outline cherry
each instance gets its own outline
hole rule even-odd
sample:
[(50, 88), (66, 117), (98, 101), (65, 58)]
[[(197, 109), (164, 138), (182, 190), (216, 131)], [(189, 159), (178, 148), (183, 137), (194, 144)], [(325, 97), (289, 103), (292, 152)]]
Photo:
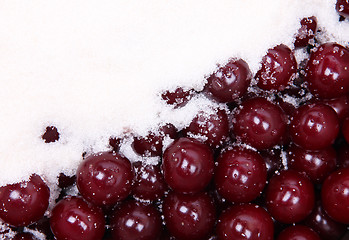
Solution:
[(287, 123), (287, 118), (282, 109), (278, 106), (261, 97), (258, 97), (247, 100), (243, 102), (240, 111), (235, 114), (233, 122), (233, 131), (237, 138), (246, 143), (258, 149), (268, 149), (281, 142), (286, 132)]
[(127, 197), (131, 191), (134, 174), (133, 173), (130, 161), (126, 158), (116, 153), (106, 152), (101, 152), (103, 153), (94, 154), (88, 157), (83, 161), (82, 161), (77, 170), (77, 186), (82, 196), (88, 201), (97, 205), (112, 205), (119, 201), (120, 201)]
[(342, 16), (346, 18), (349, 18), (349, 1), (347, 0), (337, 0), (336, 5), (336, 9), (338, 13)]
[(346, 224), (349, 224), (349, 168), (344, 168), (334, 172), (327, 177), (322, 186), (321, 194), (323, 207), (327, 214), (336, 221)]
[(165, 219), (166, 225), (169, 231), (176, 239), (185, 240), (199, 240), (203, 239), (210, 234), (213, 229), (215, 222), (215, 209), (213, 204), (213, 200), (205, 193), (199, 193), (192, 195), (183, 195), (172, 192), (171, 191), (164, 200), (163, 207), (163, 212)]
[(247, 63), (240, 59), (231, 59), (227, 64), (221, 67), (207, 79), (207, 83), (205, 87), (213, 98), (220, 102), (231, 102), (237, 99), (246, 93), (248, 87), (250, 83), (252, 76), (251, 72)]
[(207, 114), (209, 113), (200, 112), (192, 121), (189, 126), (186, 130), (186, 135), (193, 137), (197, 135), (198, 139), (203, 138), (203, 142), (209, 145), (213, 148), (217, 148), (222, 145), (228, 139), (229, 135), (229, 127), (228, 118), (225, 110), (218, 109), (213, 113)]
[(301, 27), (298, 31), (298, 33), (296, 36), (295, 42), (294, 45), (297, 48), (306, 47), (309, 43), (310, 40), (315, 38), (314, 37), (316, 32), (317, 26), (317, 21), (316, 17), (313, 16), (311, 17), (304, 18), (300, 21)]
[(290, 134), (292, 139), (294, 143), (306, 149), (313, 150), (322, 149), (327, 147), (334, 143), (339, 131), (339, 123), (337, 115), (334, 110), (330, 107), (324, 104), (320, 103), (314, 104), (309, 104), (301, 106), (293, 117), (290, 127)]
[(31, 233), (25, 232), (26, 233), (22, 232), (24, 233), (17, 233), (12, 240), (34, 240), (37, 238), (34, 238), (34, 237)]
[(309, 88), (312, 93), (322, 98), (333, 98), (349, 93), (349, 50), (342, 46), (338, 44), (334, 43), (325, 43), (317, 48), (317, 50), (311, 53), (308, 63), (306, 67), (306, 74), (305, 79), (309, 84)]
[(324, 211), (320, 200), (318, 200), (312, 213), (307, 217), (305, 221), (305, 225), (309, 226), (321, 236), (321, 239), (326, 240), (340, 239), (344, 234), (346, 231), (346, 225), (339, 223), (335, 221), (327, 215), (325, 211)]
[(154, 133), (152, 132), (147, 135), (148, 136), (142, 137), (135, 137), (133, 143), (133, 147), (135, 151), (139, 154), (143, 156), (150, 156), (152, 157), (157, 156), (161, 156), (162, 152), (163, 144), (163, 139), (166, 135), (173, 139), (176, 138), (177, 134), (177, 130), (172, 124), (168, 124), (160, 128), (158, 133)]
[(47, 126), (46, 129), (45, 133), (42, 135), (42, 139), (46, 142), (44, 143), (49, 143), (54, 142), (59, 140), (59, 137), (60, 135), (56, 127), (54, 126)]
[(160, 238), (162, 227), (162, 223), (160, 214), (156, 208), (151, 205), (146, 205), (133, 200), (125, 202), (113, 212), (110, 221), (112, 231), (112, 235), (113, 239), (124, 240), (155, 240)]
[(329, 174), (336, 169), (336, 152), (332, 146), (319, 150), (313, 151), (309, 150), (305, 150), (293, 144), (288, 150), (288, 164), (289, 168), (302, 172), (306, 173), (309, 178), (315, 183), (322, 183)]
[(184, 89), (180, 87), (172, 91), (165, 91), (161, 96), (164, 101), (169, 105), (175, 106), (174, 107), (174, 108), (183, 107), (190, 99), (193, 96), (194, 92), (193, 90), (184, 90)]
[(266, 190), (266, 194), (265, 198), (268, 211), (277, 221), (284, 223), (293, 223), (301, 221), (309, 215), (313, 209), (315, 196), (314, 191), (314, 187), (310, 180), (305, 176), (293, 170), (285, 170), (281, 171), (279, 175), (274, 175), (270, 180)]
[(341, 122), (343, 121), (345, 117), (349, 115), (349, 95), (343, 95), (338, 98), (328, 99), (322, 100), (324, 101), (322, 102), (331, 107), (335, 110), (340, 121)]
[(257, 72), (255, 77), (258, 82), (258, 87), (265, 90), (275, 90), (280, 91), (284, 89), (295, 76), (297, 68), (297, 63), (294, 55), (291, 50), (287, 46), (282, 44), (268, 50), (267, 54), (263, 57), (262, 61), (262, 65), (261, 69)]
[(187, 193), (192, 193), (199, 192), (207, 186), (213, 175), (214, 162), (213, 159), (213, 154), (210, 148), (203, 143), (191, 138), (180, 138), (171, 143), (164, 153), (162, 166), (166, 183), (176, 192)]
[(273, 150), (267, 151), (260, 151), (260, 154), (264, 160), (266, 165), (267, 171), (267, 179), (270, 179), (275, 173), (277, 171), (281, 170), (283, 167), (280, 150), (274, 149)]
[(306, 226), (300, 225), (294, 225), (296, 226), (292, 226), (288, 227), (285, 229), (278, 235), (277, 240), (298, 240), (296, 239), (303, 240), (321, 240), (320, 236), (312, 229)]
[(90, 204), (85, 201), (80, 197), (75, 197), (69, 196), (58, 202), (53, 209), (51, 214), (50, 223), (52, 231), (56, 238), (58, 240), (68, 239), (73, 240), (82, 240), (80, 239), (89, 240), (95, 240), (102, 239), (104, 232), (105, 221), (103, 213), (101, 209)]
[(266, 183), (267, 177), (266, 165), (262, 157), (257, 152), (244, 148), (236, 147), (222, 153), (217, 160), (218, 164), (215, 170), (215, 184), (217, 190), (222, 197), (232, 202), (249, 202), (251, 201), (260, 195)]
[(49, 202), (50, 191), (46, 183), (42, 180), (40, 176), (33, 174), (28, 181), (25, 181), (0, 187), (0, 218), (6, 223), (10, 225), (15, 227), (28, 225), (40, 219), (44, 214), (48, 206)]
[(134, 186), (132, 192), (134, 197), (144, 200), (153, 201), (160, 199), (164, 196), (165, 191), (167, 187), (165, 183), (164, 179), (159, 167), (155, 165), (142, 164), (142, 162), (136, 162), (133, 164), (135, 172), (135, 177)]
[(223, 212), (219, 218), (216, 231), (218, 239), (233, 240), (243, 240), (247, 239), (252, 240), (272, 240), (274, 233), (274, 226), (273, 221), (269, 214), (261, 207), (257, 205), (249, 204), (242, 205), (235, 205)]

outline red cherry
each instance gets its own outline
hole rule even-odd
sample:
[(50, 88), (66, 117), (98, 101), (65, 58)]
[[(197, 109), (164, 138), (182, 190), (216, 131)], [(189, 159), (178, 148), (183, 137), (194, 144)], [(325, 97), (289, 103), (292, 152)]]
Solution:
[(334, 43), (325, 43), (317, 48), (317, 50), (311, 53), (308, 63), (306, 67), (306, 75), (305, 79), (309, 84), (309, 88), (312, 93), (322, 98), (333, 98), (349, 93), (349, 50), (342, 46), (338, 44)]
[(340, 121), (341, 122), (343, 121), (345, 117), (349, 115), (349, 95), (344, 95), (338, 98), (328, 99), (323, 100), (323, 103), (331, 107), (335, 110)]
[(88, 157), (81, 163), (77, 170), (77, 186), (82, 196), (88, 201), (97, 205), (112, 205), (126, 198), (130, 193), (134, 176), (130, 161), (126, 158), (116, 153), (106, 152), (95, 154)]
[(166, 183), (175, 191), (183, 193), (194, 193), (203, 190), (209, 183), (213, 175), (214, 162), (213, 159), (213, 154), (210, 148), (206, 145), (194, 139), (188, 138), (181, 138), (174, 141), (165, 151), (163, 157), (163, 162), (162, 166)]
[(292, 226), (288, 227), (281, 232), (277, 238), (277, 240), (298, 240), (296, 239), (303, 240), (321, 240), (320, 236), (312, 229), (306, 226), (300, 225), (295, 225), (297, 226)]
[(339, 223), (335, 221), (327, 215), (325, 211), (324, 211), (320, 201), (318, 200), (312, 213), (307, 217), (305, 221), (305, 225), (309, 226), (321, 236), (321, 239), (326, 240), (341, 239), (341, 238), (344, 234), (346, 231), (346, 225)]
[(304, 18), (300, 21), (301, 27), (298, 31), (298, 33), (295, 40), (294, 46), (297, 48), (306, 47), (309, 43), (310, 40), (315, 38), (314, 37), (316, 32), (317, 26), (317, 21), (316, 17), (313, 16), (311, 17)]
[(40, 219), (44, 214), (48, 206), (49, 202), (50, 191), (48, 187), (45, 183), (40, 176), (34, 174), (30, 177), (29, 181), (24, 181), (19, 183), (7, 185), (0, 188), (0, 217), (4, 222), (16, 227), (21, 226), (25, 226), (30, 224)]
[(327, 214), (336, 221), (346, 224), (349, 224), (349, 168), (343, 168), (329, 175), (322, 185), (321, 194), (323, 207)]
[(321, 103), (311, 104), (301, 106), (293, 117), (290, 127), (290, 134), (292, 139), (294, 143), (306, 149), (313, 150), (322, 149), (327, 147), (334, 143), (339, 131), (339, 123), (337, 115), (334, 110), (330, 107), (326, 105)]
[(46, 142), (44, 143), (49, 143), (54, 142), (59, 140), (59, 137), (60, 135), (56, 127), (54, 126), (48, 126), (47, 128), (46, 126), (46, 130), (45, 132), (42, 136), (42, 139)]
[(223, 145), (224, 141), (225, 143), (229, 136), (229, 127), (228, 118), (225, 110), (217, 109), (215, 113), (209, 114), (201, 112), (194, 118), (189, 126), (186, 130), (186, 135), (192, 137), (197, 136), (198, 140), (203, 139), (203, 142), (209, 145), (213, 148), (217, 148)]
[(233, 121), (233, 131), (237, 138), (246, 143), (258, 149), (268, 149), (281, 142), (286, 132), (287, 123), (287, 118), (282, 109), (278, 106), (261, 97), (258, 97), (247, 100), (243, 102), (240, 111), (235, 114)]
[(124, 203), (114, 211), (110, 220), (110, 223), (112, 231), (112, 235), (113, 239), (124, 240), (154, 240), (159, 239), (161, 233), (162, 223), (160, 214), (156, 208), (151, 205), (146, 205), (132, 200), (131, 200)]
[(268, 50), (267, 54), (263, 57), (262, 61), (262, 65), (261, 69), (257, 72), (255, 77), (258, 82), (258, 87), (265, 90), (275, 90), (280, 91), (284, 89), (295, 76), (297, 68), (297, 63), (294, 55), (291, 50), (285, 45), (280, 45)]
[(239, 60), (231, 59), (227, 64), (220, 68), (213, 74), (208, 78), (208, 81), (205, 87), (214, 99), (220, 102), (231, 102), (235, 100), (245, 94), (250, 83), (252, 76), (251, 72), (247, 63), (239, 58)]
[(180, 87), (172, 91), (165, 91), (161, 96), (164, 101), (169, 105), (173, 105), (175, 108), (182, 107), (189, 101), (192, 96), (193, 96), (194, 92), (193, 90), (184, 90), (184, 89)]
[(232, 202), (249, 202), (258, 197), (266, 184), (267, 176), (266, 166), (262, 157), (256, 152), (249, 149), (241, 148), (233, 148), (222, 153), (217, 160), (218, 164), (215, 170), (215, 184), (217, 190), (222, 197)]
[(53, 209), (50, 220), (51, 229), (55, 236), (57, 240), (62, 240), (66, 239), (73, 240), (95, 240), (102, 239), (104, 233), (105, 221), (104, 216), (102, 210), (86, 202), (80, 197), (67, 197), (57, 203)]
[(349, 1), (347, 0), (337, 0), (336, 5), (336, 9), (338, 13), (342, 16), (346, 18), (349, 18)]
[(284, 223), (295, 223), (300, 221), (306, 218), (311, 212), (313, 208), (315, 200), (314, 187), (310, 180), (305, 176), (293, 170), (284, 170), (286, 171), (281, 171), (279, 175), (274, 175), (270, 180), (266, 190), (266, 205), (269, 213), (278, 221)]
[(163, 208), (163, 212), (167, 228), (172, 235), (177, 238), (181, 240), (185, 240), (189, 239), (194, 240), (199, 240), (204, 239), (210, 234), (213, 229), (215, 221), (215, 209), (213, 204), (213, 200), (205, 193), (198, 193), (194, 195), (183, 195), (172, 192), (164, 199)]
[(262, 208), (257, 205), (249, 204), (242, 205), (235, 205), (223, 212), (219, 218), (216, 231), (217, 233), (218, 239), (233, 240), (272, 240), (274, 235), (274, 226), (273, 221), (269, 214)]
[(153, 201), (160, 199), (164, 196), (165, 191), (167, 188), (162, 174), (159, 167), (155, 165), (151, 165), (143, 164), (140, 162), (136, 162), (133, 164), (135, 172), (135, 177), (134, 186), (132, 192), (134, 197), (144, 200)]
[(302, 172), (306, 173), (309, 178), (315, 183), (322, 183), (329, 174), (336, 169), (336, 152), (332, 146), (319, 150), (313, 151), (309, 150), (305, 150), (292, 144), (288, 151), (289, 160), (288, 164), (289, 168)]

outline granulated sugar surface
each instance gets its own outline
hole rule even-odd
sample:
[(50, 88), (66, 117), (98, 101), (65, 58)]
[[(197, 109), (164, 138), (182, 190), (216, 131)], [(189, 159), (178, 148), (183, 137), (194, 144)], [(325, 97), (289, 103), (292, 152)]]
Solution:
[[(173, 122), (179, 129), (188, 124), (197, 112), (207, 107), (207, 101), (199, 97), (182, 109), (174, 110), (162, 102), (159, 96), (162, 91), (180, 86), (201, 90), (205, 82), (205, 77), (214, 71), (218, 62), (222, 64), (232, 57), (240, 57), (247, 61), (254, 74), (257, 70), (261, 59), (269, 48), (281, 43), (292, 47), (293, 37), (299, 27), (299, 22), (302, 17), (316, 16), (323, 36), (329, 40), (345, 44), (349, 39), (348, 20), (340, 23), (334, 8), (335, 0), (218, 0), (214, 1), (198, 0), (179, 0), (173, 1), (155, 0), (111, 1), (69, 0), (38, 0), (24, 1), (13, 0), (0, 2), (0, 166), (0, 185), (26, 179), (31, 173), (38, 173), (50, 183), (54, 183), (59, 172), (73, 174), (84, 152), (95, 152), (108, 149), (109, 136), (121, 136), (126, 133), (143, 134), (162, 123)], [(59, 142), (47, 144), (41, 138), (46, 126), (56, 125), (61, 135)]]

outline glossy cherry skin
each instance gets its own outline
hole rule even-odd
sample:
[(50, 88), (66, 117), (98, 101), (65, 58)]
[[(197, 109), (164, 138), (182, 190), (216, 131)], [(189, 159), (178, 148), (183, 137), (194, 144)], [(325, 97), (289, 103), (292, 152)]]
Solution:
[(192, 137), (196, 137), (200, 140), (201, 138), (203, 142), (209, 145), (213, 148), (217, 148), (221, 146), (228, 139), (229, 135), (229, 126), (228, 117), (225, 110), (218, 109), (213, 113), (208, 113), (200, 112), (192, 121), (189, 126), (186, 130), (186, 135)]
[(102, 239), (105, 229), (105, 221), (103, 213), (101, 209), (90, 204), (85, 201), (80, 197), (67, 197), (57, 203), (53, 209), (51, 214), (50, 223), (51, 229), (57, 240), (63, 240), (67, 239), (72, 240), (95, 240)]
[(204, 239), (210, 234), (213, 229), (215, 222), (216, 215), (214, 206), (213, 201), (208, 194), (204, 193), (199, 193), (192, 195), (184, 195), (172, 192), (171, 191), (164, 200), (163, 207), (163, 212), (167, 228), (174, 237), (179, 240), (199, 240)]
[(235, 134), (236, 138), (258, 149), (268, 149), (280, 143), (285, 136), (287, 125), (287, 119), (286, 115), (280, 107), (270, 102), (266, 99), (261, 97), (256, 97), (243, 102), (240, 111), (237, 112), (233, 118), (233, 133)]
[(349, 18), (349, 1), (347, 0), (337, 0), (336, 5), (336, 9), (338, 13), (342, 16), (346, 18)]
[(257, 205), (249, 204), (242, 205), (235, 205), (223, 212), (219, 218), (216, 230), (217, 235), (218, 239), (231, 240), (272, 240), (274, 235), (274, 226), (273, 221), (270, 215), (261, 207)]
[(330, 218), (323, 209), (322, 205), (320, 200), (318, 200), (315, 206), (313, 211), (306, 219), (304, 223), (318, 233), (321, 237), (321, 239), (326, 240), (340, 239), (344, 234), (346, 231), (346, 225), (344, 224), (339, 223)]
[(336, 169), (336, 160), (337, 158), (335, 149), (331, 146), (320, 150), (310, 151), (312, 150), (305, 150), (293, 144), (288, 150), (288, 164), (289, 168), (297, 171), (306, 173), (309, 178), (315, 183), (322, 183), (329, 174)]
[(174, 191), (182, 193), (194, 193), (203, 190), (208, 184), (213, 176), (214, 164), (212, 150), (205, 144), (191, 138), (180, 138), (171, 143), (164, 153), (162, 167), (165, 181)]
[(237, 99), (245, 94), (250, 83), (252, 76), (251, 72), (247, 63), (240, 59), (236, 60), (232, 58), (227, 64), (221, 67), (213, 74), (208, 78), (207, 83), (205, 87), (210, 94), (213, 98), (220, 102), (231, 102)]
[(331, 107), (335, 110), (340, 121), (341, 122), (343, 121), (345, 117), (349, 115), (349, 95), (344, 95), (338, 98), (328, 99), (322, 100), (324, 101), (322, 102)]
[(290, 125), (290, 133), (292, 141), (296, 144), (300, 146), (305, 149), (314, 150), (322, 149), (327, 147), (334, 143), (339, 131), (339, 122), (338, 117), (335, 111), (330, 107), (326, 105), (321, 103), (311, 104), (301, 106), (293, 117), (293, 119)]
[(48, 206), (49, 202), (50, 191), (46, 183), (42, 180), (40, 176), (33, 174), (28, 181), (25, 181), (0, 187), (0, 218), (6, 223), (10, 225), (15, 227), (24, 226), (28, 225), (40, 219), (44, 214)]
[(184, 90), (184, 89), (180, 87), (172, 91), (165, 91), (161, 96), (164, 101), (169, 105), (175, 106), (174, 107), (174, 108), (183, 107), (190, 99), (193, 96), (194, 92), (193, 90)]
[(327, 214), (336, 221), (346, 224), (349, 224), (349, 168), (344, 168), (334, 172), (330, 175), (327, 178), (324, 182), (322, 186), (321, 192), (321, 196), (323, 207)]
[(111, 226), (113, 239), (124, 240), (154, 240), (159, 239), (162, 229), (162, 223), (160, 214), (156, 208), (151, 205), (146, 205), (139, 202), (133, 200), (129, 200), (124, 203), (116, 209), (114, 211), (110, 220), (110, 224)]
[(315, 200), (314, 187), (311, 181), (305, 176), (293, 170), (285, 170), (281, 171), (279, 175), (274, 175), (270, 180), (266, 190), (266, 194), (265, 198), (268, 211), (277, 221), (284, 223), (295, 223), (300, 221), (306, 218), (310, 214), (313, 209)]
[(164, 180), (163, 176), (159, 167), (155, 165), (142, 164), (141, 162), (136, 162), (132, 165), (134, 166), (135, 177), (134, 186), (132, 191), (133, 197), (144, 200), (153, 201), (161, 199), (164, 195), (167, 186)]
[(257, 72), (255, 77), (258, 82), (258, 87), (265, 90), (275, 90), (280, 91), (284, 89), (288, 84), (295, 76), (297, 68), (297, 63), (295, 57), (290, 48), (282, 44), (268, 50), (267, 54), (263, 57), (261, 69)]
[(59, 140), (59, 137), (60, 135), (57, 128), (54, 126), (50, 126), (46, 127), (45, 133), (42, 135), (42, 139), (46, 142), (44, 143), (49, 143), (54, 142)]
[(311, 53), (310, 58), (307, 64), (306, 68), (306, 72), (305, 81), (308, 82), (310, 91), (315, 95), (321, 98), (335, 98), (342, 95), (349, 93), (349, 50), (342, 46), (338, 44), (334, 43), (325, 43), (317, 48), (317, 50)]
[(262, 157), (255, 151), (245, 148), (235, 147), (224, 152), (218, 157), (217, 162), (218, 163), (215, 169), (215, 178), (214, 178), (217, 191), (222, 197), (232, 202), (239, 203), (246, 203), (251, 201), (260, 195), (266, 183), (267, 177), (266, 165)]
[(157, 156), (161, 156), (162, 154), (163, 142), (164, 136), (168, 136), (173, 139), (176, 138), (177, 134), (177, 129), (171, 124), (167, 124), (163, 126), (162, 126), (157, 133), (151, 132), (146, 136), (144, 137), (135, 137), (132, 145), (135, 152), (143, 156), (148, 156), (152, 157)]
[(77, 186), (82, 196), (91, 203), (98, 205), (112, 205), (119, 201), (123, 200), (125, 198), (130, 194), (132, 187), (132, 183), (134, 176), (131, 164), (129, 160), (116, 153), (108, 152), (102, 152), (89, 156), (83, 161), (82, 161), (77, 170)]
[(294, 46), (297, 48), (306, 47), (309, 43), (310, 40), (315, 38), (314, 37), (316, 32), (317, 26), (317, 21), (316, 17), (313, 16), (311, 17), (304, 18), (300, 21), (301, 27), (298, 31), (295, 41)]
[(312, 229), (306, 226), (302, 225), (294, 225), (296, 226), (292, 226), (288, 227), (285, 229), (278, 235), (277, 240), (321, 240), (320, 236)]

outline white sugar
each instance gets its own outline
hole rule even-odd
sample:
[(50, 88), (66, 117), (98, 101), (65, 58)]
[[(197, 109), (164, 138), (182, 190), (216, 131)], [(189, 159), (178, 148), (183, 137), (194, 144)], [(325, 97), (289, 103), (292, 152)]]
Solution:
[[(316, 15), (322, 33), (321, 38), (345, 44), (349, 39), (349, 21), (338, 23), (338, 15), (334, 8), (335, 0), (218, 0), (214, 1), (202, 0), (147, 0), (124, 1), (120, 0), (100, 1), (80, 0), (13, 0), (0, 2), (0, 166), (0, 184), (14, 182), (27, 177), (35, 172), (41, 175), (50, 183), (54, 183), (59, 173), (73, 174), (84, 151), (106, 151), (109, 137), (132, 133), (142, 134), (164, 122), (171, 122), (180, 128), (186, 125), (208, 101), (199, 97), (182, 109), (174, 110), (159, 100), (161, 91), (181, 86), (201, 90), (205, 82), (205, 77), (214, 71), (218, 63), (224, 63), (231, 57), (240, 57), (247, 61), (254, 74), (257, 70), (261, 59), (269, 48), (281, 43), (291, 46), (301, 18)], [(46, 126), (56, 125), (61, 135), (59, 142), (47, 144), (41, 138)]]

